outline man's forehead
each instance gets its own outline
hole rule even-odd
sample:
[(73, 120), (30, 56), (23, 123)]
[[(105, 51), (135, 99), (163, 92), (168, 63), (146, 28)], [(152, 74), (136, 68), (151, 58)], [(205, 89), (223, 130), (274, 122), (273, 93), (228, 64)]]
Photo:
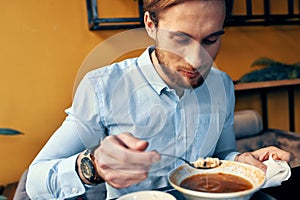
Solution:
[[(224, 4), (216, 2), (223, 2), (223, 0), (202, 0), (200, 1), (189, 1), (194, 2), (186, 5), (179, 5), (173, 8), (171, 8), (162, 13), (159, 19), (158, 24), (158, 29), (166, 29), (159, 31), (164, 32), (168, 29), (170, 33), (175, 34), (181, 33), (189, 36), (195, 39), (205, 38), (211, 35), (220, 35), (224, 34), (223, 29), (225, 14)], [(205, 4), (209, 1), (208, 5), (200, 5)]]

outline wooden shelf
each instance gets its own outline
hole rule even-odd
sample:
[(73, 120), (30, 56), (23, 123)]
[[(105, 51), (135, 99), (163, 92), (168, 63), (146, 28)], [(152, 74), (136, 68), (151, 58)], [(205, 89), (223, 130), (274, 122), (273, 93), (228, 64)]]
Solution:
[(264, 89), (271, 88), (282, 87), (295, 86), (300, 85), (300, 79), (291, 79), (289, 80), (268, 81), (262, 82), (244, 83), (241, 83), (235, 84), (235, 90), (238, 91), (247, 90)]

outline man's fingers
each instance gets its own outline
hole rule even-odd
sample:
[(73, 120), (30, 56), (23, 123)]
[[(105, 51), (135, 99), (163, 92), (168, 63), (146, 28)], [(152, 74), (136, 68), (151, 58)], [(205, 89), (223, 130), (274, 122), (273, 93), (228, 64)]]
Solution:
[(291, 160), (291, 154), (288, 152), (278, 148), (274, 146), (270, 146), (268, 147), (262, 148), (257, 150), (253, 152), (253, 156), (254, 154), (259, 160), (263, 162), (264, 161), (269, 159), (269, 155), (272, 155), (272, 158), (275, 160), (282, 160), (288, 162)]
[(140, 151), (144, 151), (148, 146), (148, 142), (141, 140), (135, 137), (131, 134), (127, 132), (123, 133), (117, 136), (117, 138), (118, 138), (130, 149)]
[(241, 154), (237, 156), (236, 161), (242, 162), (248, 164), (255, 166), (263, 170), (264, 171), (266, 171), (267, 167), (267, 166), (263, 164), (263, 163), (258, 160), (260, 158), (255, 156), (259, 156), (248, 152)]
[[(102, 168), (103, 166), (107, 166), (112, 169), (120, 171), (124, 171), (132, 173), (138, 173), (149, 172), (152, 163), (150, 159), (150, 161), (144, 161), (147, 160), (140, 156), (139, 158), (134, 159), (132, 154), (131, 156), (131, 154), (127, 156), (121, 155), (121, 153), (117, 154), (116, 153), (114, 158), (111, 154), (101, 154), (101, 156), (97, 160), (97, 164)], [(126, 158), (130, 156), (130, 159)]]
[[(122, 134), (115, 136), (112, 135), (105, 138), (102, 142), (100, 146), (95, 152), (95, 156), (97, 160), (106, 165), (117, 170), (130, 171), (137, 173), (143, 172), (147, 172), (150, 170), (150, 166), (155, 162), (159, 161), (160, 157), (158, 153), (154, 151), (149, 152), (145, 151), (139, 151), (147, 146), (147, 142), (134, 138), (131, 134), (127, 133), (122, 133)], [(133, 146), (138, 148), (131, 149)], [(134, 142), (136, 144), (130, 144)]]

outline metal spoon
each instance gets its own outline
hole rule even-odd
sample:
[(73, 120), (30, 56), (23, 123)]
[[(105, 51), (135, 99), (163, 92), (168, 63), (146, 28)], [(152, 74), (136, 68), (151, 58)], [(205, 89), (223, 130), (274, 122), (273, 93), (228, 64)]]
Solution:
[[(199, 159), (195, 162), (191, 162), (181, 157), (176, 156), (167, 154), (164, 154), (160, 153), (161, 156), (166, 156), (176, 158), (181, 160), (188, 164), (190, 166), (197, 169), (211, 169), (217, 167), (221, 165), (221, 161), (219, 159), (215, 158), (213, 158), (213, 159), (218, 162), (216, 163), (210, 163), (209, 158), (203, 159), (205, 158), (201, 158)], [(201, 165), (195, 165), (196, 162), (200, 161), (199, 162), (201, 161)], [(215, 165), (212, 165), (213, 164)]]

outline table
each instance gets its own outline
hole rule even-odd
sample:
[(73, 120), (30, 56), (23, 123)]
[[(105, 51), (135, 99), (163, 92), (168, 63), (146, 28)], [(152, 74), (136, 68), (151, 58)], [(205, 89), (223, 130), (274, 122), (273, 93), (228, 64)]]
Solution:
[[(176, 197), (177, 200), (186, 200), (181, 193), (176, 190), (170, 186), (166, 186), (168, 187), (158, 189), (158, 190), (163, 191), (164, 191), (171, 194)], [(276, 199), (269, 195), (261, 191), (259, 191), (255, 193), (250, 199), (251, 200), (276, 200)]]
[[(167, 187), (158, 189), (156, 190), (163, 191), (164, 191), (172, 195), (178, 200), (186, 200), (182, 194), (170, 186)], [(261, 191), (259, 191), (255, 193), (250, 199), (251, 200), (276, 200), (275, 198)], [(114, 199), (112, 200), (116, 200), (118, 199)]]

